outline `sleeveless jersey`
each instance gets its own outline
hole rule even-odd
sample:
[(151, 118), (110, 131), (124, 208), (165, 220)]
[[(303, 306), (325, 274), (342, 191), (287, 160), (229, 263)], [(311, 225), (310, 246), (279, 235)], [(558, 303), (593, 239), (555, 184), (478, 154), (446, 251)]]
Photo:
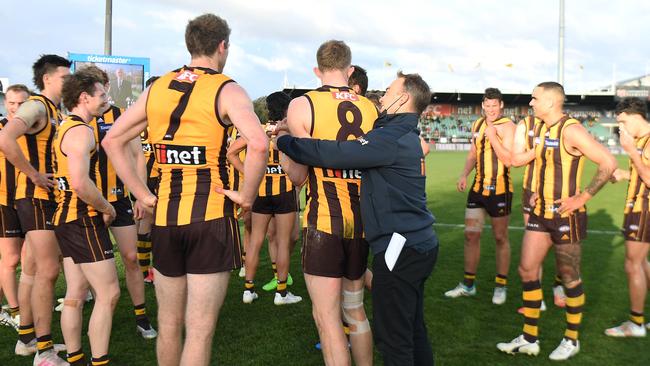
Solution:
[(89, 124), (93, 128), (95, 139), (98, 143), (98, 156), (97, 160), (99, 173), (99, 182), (98, 186), (104, 197), (111, 203), (123, 198), (128, 197), (128, 193), (123, 183), (118, 177), (113, 165), (108, 158), (105, 151), (101, 148), (101, 143), (115, 121), (121, 114), (123, 110), (113, 105), (99, 118), (93, 118)]
[[(353, 169), (325, 169), (317, 167), (309, 167), (308, 171), (306, 211), (304, 217), (303, 226), (315, 229), (347, 239), (363, 238), (363, 229), (361, 220), (359, 191), (361, 174), (359, 170)], [(358, 138), (372, 129), (377, 116), (377, 111), (373, 103), (364, 97), (356, 94), (350, 89), (346, 87), (339, 87), (324, 86), (305, 95), (310, 104), (312, 112), (312, 119), (310, 135), (316, 139), (344, 141)]]
[[(498, 195), (513, 191), (512, 183), (508, 168), (497, 158), (497, 155), (485, 133), (485, 130), (488, 126), (483, 116), (473, 123), (472, 128), (472, 138), (476, 151), (475, 178), (471, 190), (485, 196), (489, 196), (494, 194)], [(493, 126), (512, 122), (509, 118), (502, 117), (493, 122)]]
[[(53, 143), (53, 149), (56, 169), (55, 178), (58, 188), (56, 196), (57, 207), (54, 217), (54, 224), (59, 225), (76, 220), (84, 216), (91, 217), (98, 215), (98, 212), (91, 206), (84, 202), (70, 186), (70, 175), (68, 159), (66, 155), (61, 149), (61, 143), (66, 133), (71, 129), (80, 126), (79, 128), (89, 128), (92, 132), (92, 127), (87, 124), (79, 117), (74, 115), (70, 115), (60, 125)], [(95, 149), (91, 152), (89, 170), (88, 174), (92, 181), (98, 186), (99, 174), (97, 161), (98, 157), (96, 145), (97, 141), (95, 138)]]
[[(634, 212), (648, 212), (649, 209), (650, 189), (641, 179), (636, 168), (630, 159), (629, 164), (630, 178), (627, 191), (624, 213), (626, 214)], [(650, 135), (646, 135), (636, 140), (636, 147), (641, 156), (642, 162), (647, 165), (650, 163), (643, 152), (650, 140)]]
[[(569, 213), (557, 214), (557, 209), (559, 205), (554, 203), (556, 200), (573, 196), (579, 193), (584, 160), (584, 156), (577, 156), (568, 152), (565, 146), (563, 133), (567, 126), (581, 123), (565, 115), (559, 122), (549, 127), (543, 122), (539, 135), (535, 140), (536, 157), (535, 161), (536, 171), (536, 188), (532, 191), (539, 193), (533, 212), (538, 216), (550, 219), (557, 217), (568, 217)], [(583, 213), (587, 209), (583, 206), (578, 211)]]
[[(17, 172), (13, 165), (6, 159), (4, 153), (0, 152), (0, 205), (13, 207), (15, 198), (16, 176)], [(0, 122), (0, 129), (4, 127), (9, 120), (3, 118)]]
[(154, 214), (154, 224), (158, 226), (176, 226), (216, 219), (227, 216), (234, 216), (234, 204), (229, 198), (215, 191), (216, 186), (228, 189), (229, 173), (226, 155), (228, 136), (232, 127), (220, 119), (217, 102), (220, 93), (224, 85), (234, 80), (211, 69), (185, 66), (160, 77), (150, 88), (146, 107), (149, 129), (149, 141), (152, 145), (160, 175), (158, 191), (158, 200)]
[[(44, 104), (46, 112), (46, 119), (48, 122), (41, 130), (32, 134), (26, 134), (18, 138), (17, 140), (22, 152), (34, 169), (43, 174), (54, 172), (52, 164), (52, 142), (58, 125), (62, 119), (60, 112), (56, 105), (43, 95), (33, 95), (27, 100), (35, 100)], [(25, 173), (19, 172), (17, 176), (16, 193), (16, 199), (27, 198), (34, 198), (53, 201), (55, 200), (55, 195), (53, 191), (48, 192), (47, 190), (37, 186), (29, 179)]]
[[(526, 151), (533, 150), (535, 147), (534, 143), (536, 135), (537, 137), (542, 123), (543, 123), (540, 119), (533, 116), (529, 116), (524, 119), (526, 138)], [(535, 158), (528, 163), (525, 167), (523, 178), (523, 189), (531, 191), (535, 184), (534, 181), (535, 175), (534, 171), (535, 163)]]
[(279, 151), (274, 149), (273, 143), (271, 140), (269, 148), (269, 155), (265, 175), (262, 180), (258, 193), (258, 197), (263, 197), (277, 195), (283, 193), (292, 191), (294, 187), (290, 180), (280, 165), (280, 155)]

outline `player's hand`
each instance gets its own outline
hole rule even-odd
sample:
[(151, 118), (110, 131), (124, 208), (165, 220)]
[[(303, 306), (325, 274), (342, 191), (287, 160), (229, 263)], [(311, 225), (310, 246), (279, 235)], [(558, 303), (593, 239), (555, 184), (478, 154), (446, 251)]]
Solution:
[(106, 227), (109, 227), (110, 225), (114, 220), (116, 216), (116, 212), (114, 207), (110, 204), (107, 205), (106, 208), (102, 213), (102, 217)]
[(252, 206), (252, 201), (248, 200), (242, 195), (240, 191), (226, 190), (221, 187), (215, 187), (215, 191), (226, 196), (233, 201), (233, 203), (240, 206), (242, 210), (242, 215), (248, 210), (250, 210)]
[(34, 176), (29, 176), (30, 180), (37, 186), (47, 190), (48, 192), (55, 186), (56, 182), (53, 178), (53, 174), (52, 173), (48, 173), (44, 174), (39, 172), (36, 172)]
[(635, 143), (634, 139), (626, 129), (622, 123), (619, 123), (619, 129), (620, 133), (619, 140), (620, 143), (622, 148), (629, 154), (633, 153), (636, 149)]
[(145, 211), (146, 212), (150, 214), (154, 213), (153, 212), (153, 209), (155, 206), (157, 202), (157, 198), (155, 195), (151, 194), (146, 197), (142, 199), (138, 199), (135, 203), (140, 202), (140, 204)]
[(554, 201), (555, 205), (559, 205), (558, 210), (557, 210), (559, 214), (569, 213), (570, 214), (576, 210), (584, 206), (588, 199), (583, 193), (572, 196)]
[(630, 178), (629, 171), (624, 170), (617, 168), (613, 173), (611, 177), (610, 178), (610, 182), (612, 183), (616, 183), (622, 180), (629, 180)]
[(463, 192), (466, 188), (467, 182), (467, 178), (464, 176), (460, 176), (457, 182), (457, 188), (458, 192)]
[(143, 204), (141, 200), (136, 200), (133, 205), (133, 216), (135, 220), (141, 220), (150, 213), (150, 211), (149, 213), (150, 208)]
[(486, 119), (487, 126), (484, 132), (489, 141), (494, 141), (498, 137), (496, 128), (491, 122), (487, 122), (487, 120)]
[(535, 191), (531, 196), (528, 203), (530, 207), (535, 207), (538, 196), (538, 195)]
[(289, 125), (288, 127), (286, 116), (285, 118), (278, 122), (273, 133), (275, 136), (279, 137), (285, 135), (290, 134)]

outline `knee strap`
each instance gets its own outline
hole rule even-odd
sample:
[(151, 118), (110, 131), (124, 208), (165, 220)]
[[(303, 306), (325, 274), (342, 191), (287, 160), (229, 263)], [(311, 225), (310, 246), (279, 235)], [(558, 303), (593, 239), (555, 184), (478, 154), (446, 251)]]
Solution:
[[(486, 211), (482, 208), (467, 208), (465, 214), (465, 218), (466, 222), (465, 229), (466, 232), (482, 232), (485, 222)], [(468, 225), (466, 220), (472, 220), (472, 223)]]
[(349, 312), (348, 310), (353, 309), (363, 308), (364, 289), (357, 291), (349, 291), (343, 290), (342, 312), (344, 320), (350, 327), (350, 334), (353, 335), (363, 334), (370, 331), (370, 326), (367, 318), (360, 320), (355, 319)]

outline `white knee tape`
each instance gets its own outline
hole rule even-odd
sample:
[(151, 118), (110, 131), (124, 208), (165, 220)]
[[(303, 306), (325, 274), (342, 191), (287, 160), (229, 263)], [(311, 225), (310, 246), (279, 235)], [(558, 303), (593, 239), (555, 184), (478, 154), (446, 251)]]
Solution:
[(363, 308), (364, 289), (357, 291), (349, 291), (343, 290), (342, 312), (344, 320), (349, 326), (351, 335), (356, 335), (366, 333), (370, 331), (370, 326), (367, 318), (360, 320), (355, 319), (352, 314), (349, 313), (349, 310), (354, 309)]
[[(472, 232), (481, 232), (484, 226), (486, 213), (483, 208), (467, 208), (465, 214), (465, 221), (466, 219), (465, 231)], [(468, 225), (466, 221), (471, 220), (471, 224)]]

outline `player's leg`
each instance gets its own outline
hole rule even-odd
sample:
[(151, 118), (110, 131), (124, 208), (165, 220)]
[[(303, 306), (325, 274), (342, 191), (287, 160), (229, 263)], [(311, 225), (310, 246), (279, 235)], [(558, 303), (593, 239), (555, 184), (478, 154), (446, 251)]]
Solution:
[(485, 222), (486, 212), (484, 208), (467, 208), (465, 212), (464, 247), (464, 272), (463, 281), (453, 289), (446, 292), (445, 296), (453, 298), (463, 296), (472, 296), (476, 294), (475, 280), (480, 258), (480, 239), (483, 228)]
[(249, 245), (246, 249), (246, 260), (245, 265), (246, 269), (244, 289), (243, 297), (242, 298), (244, 303), (250, 303), (257, 298), (257, 294), (255, 292), (254, 280), (259, 262), (259, 254), (264, 241), (268, 223), (272, 215), (253, 212), (251, 215), (251, 220), (252, 222)]
[(509, 215), (492, 218), (492, 229), (495, 240), (496, 268), (495, 283), (495, 288), (492, 302), (498, 305), (503, 304), (506, 300), (507, 279), (509, 270), (511, 255), (509, 239), (508, 233)]
[(82, 336), (83, 321), (82, 317), (85, 300), (89, 287), (88, 283), (79, 264), (75, 264), (70, 256), (63, 259), (66, 284), (66, 292), (61, 313), (61, 328), (68, 353), (68, 362), (73, 365), (86, 365), (86, 358), (82, 350), (82, 344), (81, 340)]
[(303, 299), (299, 296), (295, 296), (287, 290), (291, 254), (290, 249), (291, 244), (290, 240), (295, 220), (295, 210), (288, 213), (275, 214), (275, 239), (277, 247), (276, 259), (277, 267), (277, 284), (276, 293), (274, 301), (277, 305), (284, 304), (290, 304), (298, 302)]

